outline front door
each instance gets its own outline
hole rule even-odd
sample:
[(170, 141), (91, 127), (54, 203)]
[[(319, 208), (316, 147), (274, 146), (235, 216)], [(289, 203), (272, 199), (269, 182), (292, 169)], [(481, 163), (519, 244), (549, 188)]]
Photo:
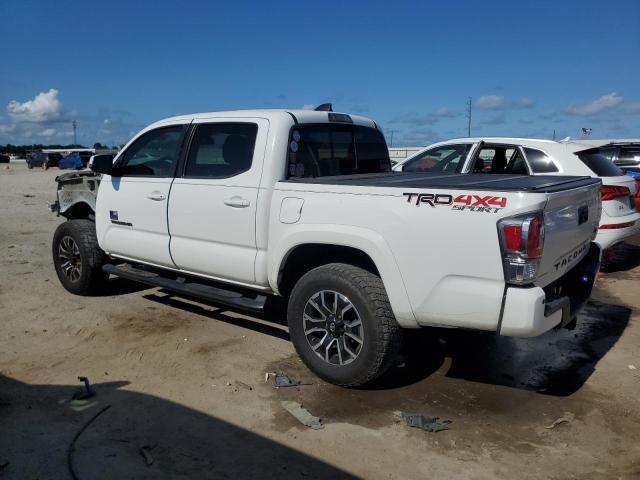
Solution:
[(264, 119), (243, 118), (239, 119), (208, 119), (194, 121), (195, 129), (183, 171), (177, 175), (172, 187), (168, 212), (171, 254), (177, 266), (183, 271), (248, 284), (255, 283), (256, 235), (256, 215), (259, 186), (265, 152), (268, 121)]
[(152, 129), (138, 137), (119, 157), (114, 167), (114, 174), (103, 176), (98, 193), (96, 205), (96, 221), (99, 243), (104, 250), (113, 255), (146, 263), (162, 266), (175, 267), (170, 255), (169, 246), (169, 235), (167, 223), (167, 207), (171, 186), (180, 154), (183, 132), (187, 128), (181, 124)]

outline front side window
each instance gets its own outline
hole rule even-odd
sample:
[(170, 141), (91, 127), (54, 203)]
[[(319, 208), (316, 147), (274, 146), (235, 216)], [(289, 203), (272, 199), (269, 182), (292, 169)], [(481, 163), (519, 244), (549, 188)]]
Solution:
[(527, 160), (531, 168), (534, 173), (553, 173), (559, 171), (551, 158), (543, 152), (539, 150), (525, 147), (524, 149)]
[(519, 150), (516, 146), (504, 145), (483, 145), (477, 153), (470, 170), (471, 173), (490, 173), (494, 174), (517, 173), (522, 173), (522, 163), (519, 159), (520, 154)]
[(384, 137), (377, 129), (353, 125), (319, 124), (298, 125), (292, 128), (288, 148), (288, 171), (289, 177), (307, 178), (314, 177), (387, 172), (391, 170), (391, 165)]
[(402, 169), (405, 172), (423, 172), (427, 171), (438, 172), (459, 172), (462, 167), (471, 148), (472, 144), (458, 144), (454, 145), (448, 145), (432, 148), (405, 163)]
[(182, 132), (182, 126), (173, 126), (153, 130), (144, 134), (133, 143), (123, 154), (119, 167), (120, 176), (173, 177), (180, 152)]
[(218, 123), (216, 124), (202, 124), (197, 126), (191, 145), (185, 171), (185, 177), (192, 178), (225, 178), (237, 175), (250, 169), (252, 162), (258, 126), (253, 123)]

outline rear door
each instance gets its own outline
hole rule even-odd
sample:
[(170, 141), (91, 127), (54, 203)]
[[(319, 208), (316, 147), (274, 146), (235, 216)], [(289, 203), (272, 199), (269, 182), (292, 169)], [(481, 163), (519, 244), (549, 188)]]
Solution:
[(115, 166), (114, 176), (103, 176), (98, 193), (96, 207), (97, 232), (100, 246), (109, 253), (121, 257), (160, 266), (175, 267), (169, 252), (169, 235), (167, 221), (167, 204), (171, 186), (175, 173), (185, 132), (187, 128), (185, 125), (172, 125), (154, 129), (144, 133), (131, 143), (119, 157)]
[(250, 284), (255, 282), (256, 234), (256, 210), (269, 124), (267, 119), (255, 118), (230, 119), (226, 118), (212, 118), (194, 121), (195, 127), (183, 170), (174, 181), (169, 202), (168, 219), (171, 238), (171, 254), (177, 266), (183, 271)]

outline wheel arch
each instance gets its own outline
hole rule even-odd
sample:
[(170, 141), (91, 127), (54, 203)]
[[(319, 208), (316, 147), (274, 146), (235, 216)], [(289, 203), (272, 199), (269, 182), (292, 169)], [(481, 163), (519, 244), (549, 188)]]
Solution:
[(286, 239), (281, 239), (277, 243), (279, 247), (269, 271), (269, 282), (273, 290), (284, 296), (288, 295), (299, 278), (312, 269), (329, 263), (343, 263), (358, 266), (379, 276), (383, 283), (398, 323), (404, 328), (417, 328), (418, 324), (413, 313), (402, 277), (392, 252), (385, 240), (376, 232), (357, 227), (329, 225), (315, 227), (310, 230), (292, 232)]
[(90, 204), (84, 201), (79, 201), (69, 206), (63, 211), (59, 214), (70, 220), (82, 219), (95, 220), (95, 214), (94, 210)]

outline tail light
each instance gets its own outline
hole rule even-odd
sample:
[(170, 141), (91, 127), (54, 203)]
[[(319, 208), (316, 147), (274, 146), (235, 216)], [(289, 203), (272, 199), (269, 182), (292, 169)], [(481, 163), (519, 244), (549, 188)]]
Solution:
[(636, 184), (635, 204), (635, 206), (636, 210), (640, 211), (640, 178), (636, 178), (635, 180)]
[(538, 270), (543, 250), (545, 232), (544, 219), (542, 211), (530, 214), (522, 215), (503, 219), (498, 222), (498, 229), (502, 251), (505, 281), (511, 284), (523, 285), (531, 283), (537, 278)]
[(601, 196), (602, 201), (612, 200), (621, 197), (630, 196), (631, 194), (630, 190), (626, 187), (606, 185), (602, 185), (600, 188)]

